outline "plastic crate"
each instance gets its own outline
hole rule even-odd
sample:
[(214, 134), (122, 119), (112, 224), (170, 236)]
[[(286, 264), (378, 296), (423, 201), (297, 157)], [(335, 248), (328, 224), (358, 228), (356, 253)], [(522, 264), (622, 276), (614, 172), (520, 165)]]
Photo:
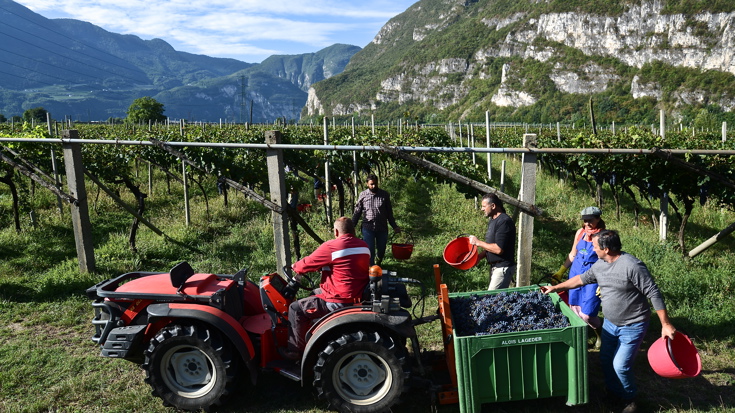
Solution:
[[(524, 400), (566, 396), (566, 404), (571, 406), (588, 403), (587, 352), (587, 324), (576, 315), (556, 294), (551, 293), (552, 302), (569, 319), (570, 327), (497, 334), (491, 335), (458, 337), (453, 330), (453, 338), (460, 412), (480, 412), (482, 403)], [(504, 291), (525, 292), (539, 288), (532, 286), (493, 291), (466, 292), (449, 294), (449, 299), (477, 295), (495, 294)]]

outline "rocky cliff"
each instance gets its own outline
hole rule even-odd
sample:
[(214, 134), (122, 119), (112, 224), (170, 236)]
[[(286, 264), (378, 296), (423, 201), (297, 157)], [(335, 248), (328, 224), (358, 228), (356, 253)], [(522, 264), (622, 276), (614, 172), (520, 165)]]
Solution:
[[(590, 11), (554, 11), (548, 2), (529, 1), (514, 9), (497, 12), (509, 3), (489, 0), (473, 2), (422, 0), (386, 24), (370, 45), (352, 59), (356, 64), (334, 79), (346, 89), (343, 77), (373, 88), (359, 93), (354, 91), (347, 97), (330, 87), (329, 80), (309, 91), (306, 114), (350, 115), (368, 110), (394, 115), (403, 111), (461, 118), (489, 110), (510, 115), (538, 112), (549, 122), (551, 114), (541, 108), (553, 102), (582, 102), (581, 98), (566, 95), (594, 96), (599, 100), (621, 98), (655, 100), (656, 106), (674, 112), (685, 106), (716, 105), (729, 112), (735, 103), (735, 12), (699, 10), (691, 13), (672, 13), (666, 1), (621, 2), (619, 12), (598, 14)], [(380, 79), (369, 79), (360, 73), (379, 72)], [(397, 57), (392, 45), (399, 45), (406, 52)], [(375, 63), (370, 63), (361, 55), (371, 55)], [(448, 48), (441, 45), (453, 42), (457, 45)]]

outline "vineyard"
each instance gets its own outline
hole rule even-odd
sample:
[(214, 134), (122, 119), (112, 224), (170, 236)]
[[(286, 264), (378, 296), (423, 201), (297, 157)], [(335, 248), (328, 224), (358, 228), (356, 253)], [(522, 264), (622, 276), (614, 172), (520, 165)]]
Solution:
[[(620, 217), (621, 197), (628, 196), (632, 202), (637, 226), (641, 207), (647, 205), (651, 210), (664, 194), (681, 222), (678, 237), (680, 248), (686, 251), (685, 228), (696, 202), (703, 206), (706, 202), (728, 208), (735, 206), (735, 156), (723, 154), (671, 156), (666, 149), (732, 151), (735, 147), (732, 140), (724, 142), (718, 134), (683, 130), (668, 132), (664, 138), (647, 129), (633, 127), (618, 131), (566, 130), (563, 136), (556, 130), (541, 127), (533, 132), (538, 134), (538, 148), (659, 149), (654, 154), (580, 154), (544, 153), (539, 156), (540, 163), (550, 172), (577, 185), (578, 179), (586, 184), (600, 207), (607, 207), (611, 202), (603, 198), (603, 186), (607, 186), (613, 199), (616, 215)], [(208, 180), (217, 180), (219, 189), (227, 201), (227, 187), (222, 180), (230, 180), (261, 194), (268, 194), (268, 175), (264, 150), (199, 146), (183, 146), (178, 157), (158, 146), (132, 145), (82, 145), (82, 156), (85, 170), (104, 184), (124, 188), (135, 196), (138, 213), (143, 214), (147, 195), (137, 180), (142, 166), (165, 172), (167, 181), (181, 181), (181, 158), (193, 165), (189, 176), (207, 201), (207, 191), (201, 186)], [(405, 126), (401, 127), (384, 127), (376, 132), (366, 127), (352, 128), (332, 125), (326, 133), (319, 126), (280, 126), (283, 144), (304, 145), (322, 145), (327, 134), (329, 145), (400, 146), (431, 147), (484, 146), (485, 136), (495, 148), (522, 148), (523, 129), (519, 127), (492, 127), (489, 132), (483, 127), (470, 128), (462, 137), (462, 128)], [(292, 194), (309, 192), (315, 182), (325, 180), (324, 163), (329, 161), (329, 181), (336, 191), (335, 214), (348, 215), (360, 180), (370, 171), (385, 176), (397, 161), (388, 153), (379, 151), (287, 150), (283, 157), (288, 172), (286, 186)], [(184, 128), (159, 125), (139, 128), (122, 125), (78, 125), (79, 137), (90, 140), (184, 142), (193, 145), (263, 143), (265, 131), (275, 127), (252, 127), (233, 125), (188, 125)], [(36, 166), (50, 180), (51, 145), (19, 142), (5, 142), (4, 158)], [(475, 154), (427, 153), (425, 158), (464, 177), (482, 182), (487, 180), (485, 166), (477, 163)], [(10, 165), (5, 163), (5, 171), (0, 181), (8, 186), (13, 196), (13, 214), (16, 231), (21, 231), (20, 215), (31, 212), (31, 206), (24, 200), (36, 184), (32, 181), (28, 190), (19, 192), (16, 187), (24, 185)], [(49, 138), (49, 134), (43, 126), (15, 128), (0, 125), (0, 137)], [(446, 177), (431, 171), (414, 169), (415, 174), (429, 175), (437, 182), (448, 182)], [(470, 197), (478, 195), (474, 189), (459, 185), (458, 189)], [(135, 249), (135, 232), (131, 231), (130, 246)]]
[[(98, 271), (89, 275), (78, 272), (67, 202), (39, 183), (45, 181), (55, 187), (53, 148), (57, 174), (64, 175), (59, 143), (0, 141), (0, 341), (0, 411), (170, 411), (151, 399), (140, 373), (115, 360), (101, 359), (91, 340), (91, 310), (83, 289), (104, 279), (131, 271), (164, 271), (185, 258), (198, 271), (230, 273), (249, 266), (252, 279), (276, 269), (270, 211), (245, 192), (267, 198), (269, 186), (265, 149), (192, 146), (81, 144)], [(700, 379), (672, 382), (656, 377), (640, 356), (641, 385), (649, 411), (734, 411), (735, 401), (729, 391), (735, 381), (733, 343), (735, 319), (732, 237), (726, 237), (706, 253), (689, 260), (682, 254), (733, 222), (733, 156), (718, 155), (660, 156), (652, 154), (584, 154), (540, 153), (536, 203), (544, 212), (534, 225), (533, 281), (555, 271), (568, 252), (582, 207), (601, 202), (608, 228), (620, 229), (624, 249), (646, 262), (663, 291), (676, 327), (696, 338), (706, 371)], [(316, 236), (326, 240), (330, 235), (325, 202), (314, 195), (314, 182), (325, 179), (324, 162), (329, 161), (334, 216), (350, 215), (356, 190), (363, 190), (366, 173), (375, 172), (392, 196), (399, 225), (411, 231), (416, 243), (411, 260), (387, 259), (385, 263), (402, 275), (431, 282), (431, 266), (439, 262), (450, 291), (478, 291), (486, 284), (487, 266), (461, 271), (442, 265), (442, 248), (459, 233), (483, 234), (487, 223), (475, 206), (476, 191), (382, 151), (311, 150), (287, 149), (283, 151), (287, 181), (298, 215)], [(735, 149), (731, 141), (723, 142), (719, 133), (668, 132), (664, 140), (646, 128), (630, 128), (617, 131), (563, 130), (560, 139), (555, 128), (490, 127), (492, 147), (521, 148), (523, 133), (537, 133), (539, 148), (621, 148), (654, 149)], [(136, 127), (74, 124), (81, 139), (100, 140), (212, 143), (263, 143), (266, 130), (279, 129), (284, 144), (323, 145), (325, 132), (321, 126), (286, 126), (202, 125)], [(328, 128), (329, 145), (375, 145), (433, 147), (485, 146), (486, 128), (474, 124), (473, 130), (411, 126), (378, 128), (337, 126)], [(492, 154), (492, 180), (488, 179), (485, 153), (414, 153), (463, 176), (498, 188), (504, 163), (505, 192), (514, 197), (520, 192), (520, 155)], [(324, 411), (305, 390), (266, 379), (265, 385), (243, 391), (233, 403), (247, 411)], [(658, 241), (659, 200), (665, 192), (675, 213), (670, 224), (685, 229), (682, 240)], [(0, 126), (0, 138), (50, 139), (46, 127)], [(504, 405), (507, 411), (569, 411), (561, 400)], [(407, 412), (428, 411), (426, 394), (416, 393), (399, 406)], [(423, 344), (432, 351), (442, 347), (435, 324), (419, 332)], [(313, 251), (319, 242), (301, 226), (301, 256)], [(602, 386), (594, 351), (590, 351), (590, 389)], [(596, 390), (591, 391), (592, 403), (574, 409), (580, 412), (605, 411)], [(135, 230), (143, 222), (121, 206), (114, 196), (160, 231)], [(187, 160), (188, 195), (183, 192), (182, 157)], [(191, 202), (191, 223), (184, 223), (184, 197)], [(435, 312), (436, 298), (427, 298), (424, 316)], [(658, 327), (652, 324), (645, 348), (656, 338)], [(439, 412), (457, 412), (457, 406), (441, 406)], [(63, 175), (59, 177), (61, 193), (68, 193)], [(34, 173), (31, 180), (21, 169)]]

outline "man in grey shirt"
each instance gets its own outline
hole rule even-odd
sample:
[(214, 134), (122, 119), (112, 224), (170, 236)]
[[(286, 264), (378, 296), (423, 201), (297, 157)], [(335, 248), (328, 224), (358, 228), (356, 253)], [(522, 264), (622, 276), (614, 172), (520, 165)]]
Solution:
[(600, 359), (608, 392), (625, 404), (624, 413), (631, 413), (637, 410), (635, 399), (637, 389), (632, 368), (634, 361), (648, 328), (650, 316), (649, 298), (663, 326), (661, 335), (673, 340), (676, 330), (669, 319), (662, 295), (645, 264), (635, 257), (622, 251), (620, 238), (616, 231), (604, 230), (593, 236), (593, 247), (599, 259), (589, 270), (558, 285), (545, 287), (543, 293), (562, 291), (592, 283), (599, 283), (604, 318)]

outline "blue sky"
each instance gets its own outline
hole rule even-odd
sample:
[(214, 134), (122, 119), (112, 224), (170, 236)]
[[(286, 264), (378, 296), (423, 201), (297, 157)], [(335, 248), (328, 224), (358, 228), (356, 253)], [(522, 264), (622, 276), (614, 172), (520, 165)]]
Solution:
[(298, 54), (314, 52), (336, 43), (344, 43), (365, 47), (389, 19), (404, 11), (418, 0), (375, 0), (355, 2), (344, 0), (121, 0), (19, 0), (18, 3), (47, 18), (71, 18), (86, 21), (115, 33), (136, 35), (144, 39), (160, 38), (171, 44), (176, 50), (216, 57), (227, 57), (257, 64), (272, 54)]

